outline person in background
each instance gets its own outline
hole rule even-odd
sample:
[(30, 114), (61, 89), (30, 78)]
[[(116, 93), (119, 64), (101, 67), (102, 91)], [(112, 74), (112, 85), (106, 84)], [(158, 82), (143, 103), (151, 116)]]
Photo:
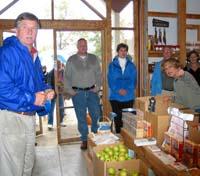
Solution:
[(200, 86), (200, 62), (199, 53), (195, 50), (193, 50), (189, 52), (187, 58), (187, 64), (184, 68), (185, 71), (187, 71), (193, 75), (199, 86)]
[(83, 38), (80, 38), (77, 43), (78, 52), (70, 57), (69, 58), (66, 64), (64, 78), (64, 92), (73, 98), (72, 100), (78, 122), (78, 129), (81, 135), (81, 142), (82, 140), (81, 149), (83, 150), (87, 149), (87, 143), (88, 127), (86, 119), (86, 114), (88, 110), (92, 120), (91, 131), (96, 133), (98, 128), (98, 121), (100, 117), (100, 100), (98, 95), (98, 91), (100, 90), (102, 81), (101, 76), (101, 70), (99, 60), (96, 56), (87, 52), (87, 40)]
[(164, 61), (168, 59), (172, 56), (172, 52), (171, 48), (167, 47), (164, 47), (163, 50), (163, 58), (160, 62), (156, 62), (154, 69), (154, 70), (151, 81), (151, 95), (153, 96), (165, 94), (173, 94), (173, 83), (174, 79), (171, 77), (167, 76), (165, 72), (162, 70), (161, 66)]
[(135, 97), (135, 92), (137, 80), (137, 74), (136, 67), (132, 61), (131, 61), (127, 55), (128, 51), (128, 46), (123, 43), (119, 43), (117, 47), (117, 55), (109, 65), (107, 77), (108, 79), (109, 93), (109, 97), (110, 103), (112, 107), (112, 111), (118, 115), (114, 118), (115, 125), (115, 129), (116, 133), (120, 133), (121, 127), (123, 126), (122, 117), (122, 109), (127, 108), (133, 108), (134, 101)]
[(1, 48), (0, 49), (0, 73), (1, 77), (0, 82), (0, 176), (31, 176), (35, 155), (35, 114), (42, 109), (46, 101), (48, 101), (54, 97), (54, 91), (45, 84), (41, 65), (36, 48), (34, 46), (38, 30), (40, 26), (40, 21), (35, 15), (27, 12), (24, 12), (17, 17), (15, 21), (16, 36), (12, 36), (5, 39)]
[(45, 83), (47, 83), (47, 75), (48, 77), (47, 67), (45, 66), (42, 67), (44, 78)]
[[(59, 95), (59, 100), (60, 122), (60, 126), (65, 127), (67, 127), (66, 126), (63, 121), (64, 119), (64, 101), (63, 97), (62, 92), (60, 92), (61, 87), (63, 87), (63, 77), (64, 71), (62, 67), (61, 63), (58, 59), (57, 62), (57, 72), (56, 70), (57, 76), (57, 81), (59, 90), (58, 97)], [(48, 114), (48, 128), (49, 130), (53, 130), (54, 115), (54, 111), (56, 102), (56, 95), (51, 101), (51, 108), (49, 113)], [(48, 84), (55, 90), (55, 75), (54, 77), (55, 70), (53, 69), (48, 73), (47, 80)]]
[[(176, 103), (183, 105), (184, 107), (192, 109), (199, 112), (200, 110), (200, 88), (194, 77), (188, 72), (183, 70), (181, 65), (179, 61), (178, 60), (174, 58), (170, 58), (170, 59), (164, 61), (162, 65), (165, 72), (168, 76), (174, 78), (174, 97), (171, 97), (172, 99)], [(166, 97), (165, 100), (169, 99), (170, 97)]]

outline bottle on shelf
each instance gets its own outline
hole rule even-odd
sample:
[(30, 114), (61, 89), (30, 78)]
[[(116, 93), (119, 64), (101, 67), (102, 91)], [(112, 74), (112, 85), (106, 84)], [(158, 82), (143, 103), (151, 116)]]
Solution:
[(163, 32), (163, 42), (166, 46), (167, 41), (166, 43), (166, 31), (164, 27)]
[(162, 33), (160, 28), (159, 27), (159, 31), (158, 44), (161, 45), (162, 45)]
[(157, 46), (158, 42), (158, 37), (157, 34), (158, 36), (157, 32), (157, 28), (155, 26), (155, 28), (154, 41)]

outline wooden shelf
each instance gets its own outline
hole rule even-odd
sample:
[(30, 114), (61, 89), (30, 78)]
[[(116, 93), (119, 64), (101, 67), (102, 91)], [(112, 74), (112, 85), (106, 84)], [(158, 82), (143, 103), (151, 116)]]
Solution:
[(141, 159), (146, 165), (154, 171), (156, 175), (163, 176), (185, 176), (189, 175), (194, 176), (199, 175), (200, 171), (199, 168), (193, 175), (192, 170), (189, 174), (187, 171), (179, 171), (173, 168), (172, 166), (168, 165), (165, 164), (154, 155), (152, 151), (145, 146), (139, 147), (137, 147), (134, 143), (134, 136), (127, 131), (126, 129), (122, 128), (120, 133), (123, 139), (125, 145), (129, 148), (135, 151), (137, 158)]
[(151, 57), (162, 57), (163, 56), (163, 52), (161, 51), (148, 51), (148, 56)]
[[(148, 56), (151, 57), (162, 57), (163, 56), (163, 52), (161, 50), (159, 51), (148, 51)], [(179, 51), (177, 51), (174, 53), (173, 54), (174, 57), (178, 57), (179, 55)]]

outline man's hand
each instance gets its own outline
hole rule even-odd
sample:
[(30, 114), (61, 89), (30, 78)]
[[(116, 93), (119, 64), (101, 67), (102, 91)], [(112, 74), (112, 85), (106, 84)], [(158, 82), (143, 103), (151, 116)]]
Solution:
[(119, 92), (120, 95), (123, 96), (127, 94), (127, 91), (124, 89), (120, 89)]
[(50, 100), (54, 98), (55, 94), (54, 90), (52, 89), (47, 89), (46, 91), (45, 89), (46, 99), (49, 100)]
[(36, 98), (35, 99), (34, 105), (41, 106), (43, 106), (45, 104), (46, 98), (46, 92), (45, 94), (42, 90), (41, 92), (37, 92), (35, 95)]

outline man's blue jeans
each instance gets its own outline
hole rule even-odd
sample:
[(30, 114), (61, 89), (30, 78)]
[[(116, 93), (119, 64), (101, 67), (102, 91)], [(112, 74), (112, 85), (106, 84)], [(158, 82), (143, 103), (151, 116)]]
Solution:
[(78, 129), (81, 135), (81, 140), (83, 141), (87, 141), (88, 130), (87, 119), (86, 121), (87, 110), (87, 108), (91, 117), (92, 121), (91, 131), (95, 133), (97, 132), (98, 126), (98, 121), (100, 117), (100, 106), (99, 104), (100, 102), (98, 94), (91, 91), (84, 91), (80, 90), (79, 92), (78, 90), (76, 95), (72, 97), (73, 107), (74, 105), (76, 115), (78, 122)]

